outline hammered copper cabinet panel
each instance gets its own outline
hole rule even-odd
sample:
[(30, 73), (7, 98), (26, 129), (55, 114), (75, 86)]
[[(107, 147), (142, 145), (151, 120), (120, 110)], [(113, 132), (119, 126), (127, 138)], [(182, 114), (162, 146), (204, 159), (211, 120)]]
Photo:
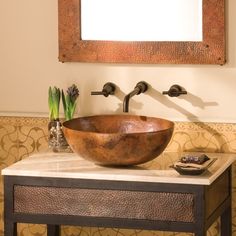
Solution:
[[(0, 169), (2, 169), (23, 158), (24, 158), (33, 153), (47, 150), (47, 118), (35, 118), (13, 117), (0, 117)], [(192, 151), (236, 153), (236, 124), (210, 123), (176, 122), (175, 131), (172, 139), (166, 150), (168, 151)], [(64, 226), (62, 228), (62, 236), (188, 236), (193, 234), (153, 231), (135, 230), (98, 228), (74, 227)], [(18, 231), (18, 235), (23, 236), (46, 236), (46, 229), (45, 225), (37, 225), (19, 224)], [(233, 210), (232, 214), (233, 220), (233, 236), (236, 236), (236, 180), (235, 182), (236, 169), (233, 167), (233, 186), (232, 190), (233, 194)], [(0, 193), (0, 236), (4, 235), (3, 226), (3, 197), (2, 176), (0, 182), (1, 186)], [(211, 228), (208, 233), (208, 236), (219, 236), (219, 230), (220, 224), (218, 220)], [(158, 168), (163, 168), (168, 164), (158, 162), (158, 157), (155, 161), (148, 163)]]

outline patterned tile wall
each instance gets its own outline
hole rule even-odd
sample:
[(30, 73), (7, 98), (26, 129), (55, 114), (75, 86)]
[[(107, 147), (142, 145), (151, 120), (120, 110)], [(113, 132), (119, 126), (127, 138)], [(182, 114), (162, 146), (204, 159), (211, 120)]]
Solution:
[[(0, 170), (12, 164), (13, 163), (26, 157), (33, 153), (47, 150), (47, 126), (48, 122), (47, 118), (2, 117), (0, 117)], [(167, 148), (167, 151), (192, 151), (215, 152), (236, 153), (236, 124), (212, 123), (199, 123), (176, 122), (174, 135), (170, 143)], [(153, 231), (135, 230), (98, 228), (76, 227), (63, 226), (62, 229), (62, 236), (189, 236), (193, 234)], [(46, 229), (45, 225), (37, 225), (21, 224), (18, 228), (18, 235), (23, 236), (46, 236)], [(236, 236), (236, 181), (234, 181), (236, 173), (236, 170), (233, 166), (233, 185), (232, 189), (233, 195), (233, 210), (232, 214), (233, 220), (233, 236)], [(2, 176), (0, 182), (0, 236), (4, 235), (3, 222), (3, 191)], [(216, 236), (220, 235), (219, 232), (220, 222), (218, 221), (212, 225), (212, 226), (208, 232), (208, 236)]]

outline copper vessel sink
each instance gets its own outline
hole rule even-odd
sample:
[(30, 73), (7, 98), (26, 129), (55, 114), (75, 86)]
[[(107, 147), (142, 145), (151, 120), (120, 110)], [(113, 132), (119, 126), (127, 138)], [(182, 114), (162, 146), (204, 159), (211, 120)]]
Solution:
[(155, 158), (162, 153), (170, 141), (174, 127), (174, 123), (168, 120), (157, 118), (143, 116), (129, 115), (100, 115), (96, 116), (91, 116), (73, 119), (63, 123), (63, 128), (64, 134), (72, 150), (80, 156), (85, 159), (92, 161), (97, 164), (104, 165), (109, 165), (124, 166), (142, 164)]

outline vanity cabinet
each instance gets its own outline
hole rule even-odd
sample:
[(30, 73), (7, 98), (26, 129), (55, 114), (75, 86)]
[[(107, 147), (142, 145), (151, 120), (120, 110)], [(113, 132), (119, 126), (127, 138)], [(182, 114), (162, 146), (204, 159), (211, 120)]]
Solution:
[[(207, 236), (206, 231), (217, 218), (221, 218), (221, 235), (231, 236), (231, 165), (234, 159), (232, 155), (222, 154), (208, 171), (201, 176), (181, 176), (173, 170), (154, 170), (142, 168), (130, 168), (126, 169), (116, 168), (108, 168), (94, 165), (81, 159), (73, 154), (69, 157), (60, 157), (60, 154), (53, 154), (43, 159), (41, 155), (26, 159), (3, 170), (4, 180), (5, 236), (17, 235), (17, 223), (47, 224), (48, 236), (60, 236), (60, 225), (71, 225), (139, 229), (184, 232), (192, 232), (197, 236)], [(41, 161), (45, 161), (44, 168)]]

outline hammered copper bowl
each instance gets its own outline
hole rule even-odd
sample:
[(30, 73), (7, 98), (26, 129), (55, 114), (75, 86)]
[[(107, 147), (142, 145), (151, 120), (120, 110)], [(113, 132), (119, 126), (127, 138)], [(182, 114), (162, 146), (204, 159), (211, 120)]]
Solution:
[(63, 131), (68, 143), (73, 151), (83, 158), (91, 161), (99, 165), (124, 166), (142, 164), (155, 158), (162, 153), (170, 141), (174, 127), (174, 123), (168, 120), (158, 118), (132, 115), (100, 115), (96, 116), (91, 116), (73, 119), (63, 123)]

